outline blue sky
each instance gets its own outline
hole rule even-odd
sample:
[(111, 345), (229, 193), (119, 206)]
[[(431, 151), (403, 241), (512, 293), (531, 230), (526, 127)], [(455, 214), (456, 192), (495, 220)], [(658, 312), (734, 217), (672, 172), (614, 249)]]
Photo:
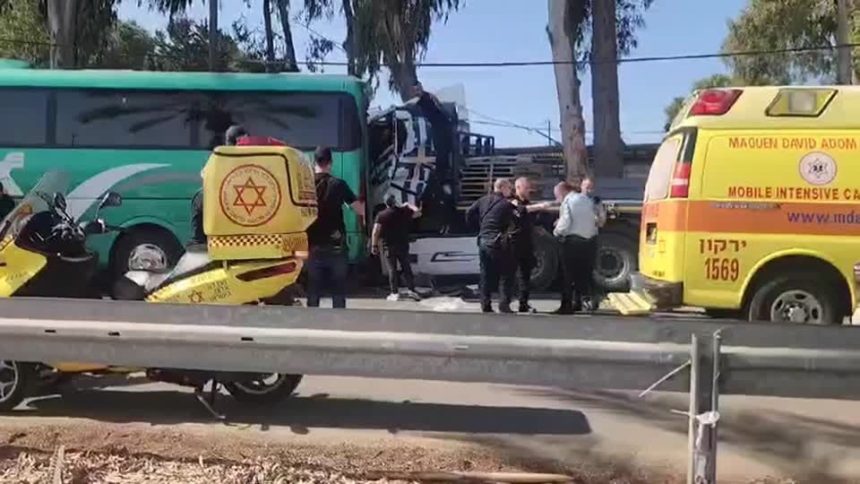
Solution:
[[(466, 0), (464, 9), (451, 15), (447, 23), (435, 25), (426, 61), (431, 62), (507, 61), (514, 60), (549, 60), (551, 55), (545, 31), (547, 20), (546, 0)], [(558, 111), (554, 78), (551, 66), (513, 68), (421, 68), (418, 76), (430, 91), (460, 84), (464, 86), (471, 121), (492, 120), (509, 122), (531, 127), (553, 126), (554, 136), (558, 139)], [(687, 94), (694, 80), (725, 70), (721, 60), (714, 59), (621, 64), (619, 68), (622, 137), (629, 143), (654, 142), (659, 140), (664, 121), (663, 109), (675, 96)], [(651, 9), (645, 13), (646, 26), (638, 33), (639, 47), (629, 55), (637, 57), (718, 52), (727, 30), (727, 21), (737, 15), (746, 4), (746, 0), (655, 0)], [(537, 134), (517, 128), (473, 124), (474, 131), (496, 136), (496, 146), (528, 146), (546, 144), (546, 139)], [(221, 0), (222, 28), (228, 27), (237, 18), (244, 15), (252, 26), (261, 26), (260, 0), (252, 0), (250, 11), (241, 0)], [(119, 15), (125, 19), (133, 19), (150, 30), (164, 26), (163, 18), (129, 1), (122, 4)], [(344, 32), (341, 19), (311, 25), (316, 32), (338, 42), (342, 40)], [(295, 20), (292, 29), (298, 57), (303, 58), (310, 33)], [(582, 89), (587, 125), (591, 117), (590, 77), (587, 72), (582, 75)], [(398, 103), (398, 97), (382, 87), (372, 104), (386, 106)], [(191, 16), (203, 18), (208, 10), (202, 0), (196, 0)], [(344, 60), (343, 54), (335, 50), (328, 60)], [(343, 72), (342, 68), (328, 67), (325, 72), (336, 73)], [(301, 0), (293, 0), (295, 13), (300, 8)]]

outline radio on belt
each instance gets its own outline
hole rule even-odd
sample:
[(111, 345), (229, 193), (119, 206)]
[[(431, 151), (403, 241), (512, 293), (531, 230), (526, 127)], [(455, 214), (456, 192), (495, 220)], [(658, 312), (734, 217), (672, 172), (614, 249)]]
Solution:
[(264, 145), (246, 145), (218, 147), (213, 151), (203, 170), (204, 211), (204, 231), (207, 235), (209, 256), (214, 260), (242, 260), (283, 258), (308, 250), (306, 229), (317, 217), (317, 204), (313, 171), (310, 163), (300, 151), (270, 140)]

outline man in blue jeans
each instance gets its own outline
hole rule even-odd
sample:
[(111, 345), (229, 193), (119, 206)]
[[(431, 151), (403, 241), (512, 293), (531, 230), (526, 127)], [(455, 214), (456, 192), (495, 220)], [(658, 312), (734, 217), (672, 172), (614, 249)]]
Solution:
[(325, 286), (330, 288), (334, 308), (346, 308), (347, 254), (348, 250), (343, 212), (344, 205), (349, 205), (358, 216), (364, 218), (364, 205), (355, 195), (345, 182), (331, 174), (332, 164), (332, 154), (330, 149), (319, 147), (315, 153), (315, 178), (318, 207), (318, 217), (307, 231), (309, 242), (307, 307), (319, 307), (320, 294)]

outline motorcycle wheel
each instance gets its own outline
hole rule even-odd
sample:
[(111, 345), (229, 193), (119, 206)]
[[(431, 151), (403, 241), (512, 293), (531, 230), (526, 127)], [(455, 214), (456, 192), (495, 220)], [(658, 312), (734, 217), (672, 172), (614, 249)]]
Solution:
[(272, 373), (253, 380), (231, 382), (223, 384), (233, 398), (242, 403), (259, 404), (270, 404), (277, 403), (291, 396), (302, 380), (302, 375), (294, 375), (288, 374)]
[(0, 363), (0, 412), (7, 412), (12, 410), (19, 405), (26, 396), (26, 391), (30, 385), (34, 374), (33, 369), (33, 365), (14, 361), (8, 361), (2, 360)]

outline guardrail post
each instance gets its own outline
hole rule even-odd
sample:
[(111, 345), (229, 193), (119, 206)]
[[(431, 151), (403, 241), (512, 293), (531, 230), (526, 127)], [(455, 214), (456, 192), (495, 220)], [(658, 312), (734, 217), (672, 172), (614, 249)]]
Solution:
[(717, 433), (718, 411), (718, 394), (720, 339), (719, 334), (700, 340), (694, 333), (691, 344), (690, 399), (689, 413), (688, 442), (689, 460), (687, 478), (688, 484), (716, 484)]

